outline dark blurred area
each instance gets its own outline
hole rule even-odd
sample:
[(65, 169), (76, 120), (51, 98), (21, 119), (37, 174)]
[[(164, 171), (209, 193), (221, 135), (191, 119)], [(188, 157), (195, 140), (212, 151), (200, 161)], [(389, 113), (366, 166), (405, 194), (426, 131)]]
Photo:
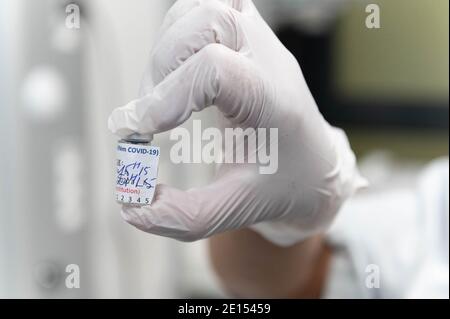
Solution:
[[(388, 148), (401, 155), (426, 159), (448, 154), (449, 101), (448, 78), (448, 1), (436, 1), (432, 3), (421, 1), (370, 1), (380, 6), (381, 25), (379, 29), (367, 29), (365, 25), (367, 1), (341, 1), (341, 7), (339, 11), (334, 4), (332, 17), (327, 16), (326, 27), (301, 23), (294, 19), (286, 19), (277, 23), (276, 32), (280, 39), (299, 61), (307, 81), (321, 111), (330, 123), (346, 129), (359, 156), (378, 148)], [(316, 6), (323, 10), (323, 5), (310, 3), (309, 8)], [(299, 10), (308, 10), (308, 0), (304, 4)], [(288, 9), (279, 14), (291, 16)]]
[[(311, 34), (302, 30), (294, 25), (286, 25), (279, 28), (277, 32), (280, 39), (299, 61), (310, 88), (322, 112), (331, 123), (337, 126), (363, 126), (367, 128), (388, 128), (448, 130), (448, 97), (422, 96), (418, 100), (404, 96), (386, 95), (376, 93), (376, 87), (371, 93), (364, 97), (360, 96), (347, 96), (337, 87), (335, 82), (337, 76), (335, 68), (337, 63), (334, 44), (339, 30), (341, 20), (336, 22), (336, 28), (319, 34)], [(421, 81), (420, 77), (416, 80)]]

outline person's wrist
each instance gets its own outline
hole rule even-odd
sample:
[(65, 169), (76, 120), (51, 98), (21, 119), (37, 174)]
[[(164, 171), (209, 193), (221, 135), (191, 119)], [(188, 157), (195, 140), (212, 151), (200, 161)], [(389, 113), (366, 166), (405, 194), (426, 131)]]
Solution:
[(311, 233), (306, 233), (291, 223), (286, 222), (282, 221), (270, 221), (256, 224), (249, 227), (252, 231), (257, 233), (265, 239), (270, 242), (276, 245), (283, 247), (288, 247), (303, 241), (315, 234)]

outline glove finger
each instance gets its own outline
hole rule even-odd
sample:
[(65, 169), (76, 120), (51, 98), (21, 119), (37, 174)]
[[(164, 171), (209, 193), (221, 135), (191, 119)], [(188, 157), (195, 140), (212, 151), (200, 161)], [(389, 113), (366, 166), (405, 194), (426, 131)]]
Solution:
[[(157, 35), (155, 43), (158, 44), (172, 26), (182, 19), (192, 11), (205, 4), (210, 7), (212, 6), (219, 7), (222, 3), (222, 9), (224, 5), (235, 10), (244, 13), (251, 13), (257, 11), (251, 0), (178, 0), (169, 10)], [(161, 73), (159, 69), (154, 67), (153, 59), (151, 59), (146, 68), (146, 71), (141, 82), (139, 95), (143, 96), (149, 93), (153, 88), (157, 84), (161, 81), (163, 77), (169, 73), (167, 72), (162, 72), (164, 76), (158, 75)], [(193, 21), (202, 21), (210, 19), (207, 11), (205, 15), (207, 18), (196, 19)], [(181, 56), (180, 61), (185, 61), (186, 57)], [(232, 32), (228, 34), (234, 35), (237, 32)], [(179, 30), (183, 30), (185, 28), (176, 28)], [(234, 47), (233, 45), (229, 45), (230, 49)], [(169, 68), (172, 72), (176, 67), (174, 68)], [(169, 54), (173, 51), (169, 50)], [(182, 52), (178, 50), (174, 52)], [(214, 42), (213, 40), (208, 43)], [(226, 44), (224, 41), (221, 42)]]
[(193, 9), (201, 5), (205, 0), (178, 0), (171, 7), (166, 14), (162, 24), (159, 31), (159, 36), (162, 36), (177, 20), (181, 18), (188, 13)]
[(143, 207), (123, 205), (121, 213), (123, 219), (130, 224), (145, 232), (161, 236), (173, 238), (186, 241), (190, 238), (194, 239), (194, 233), (197, 225), (195, 216), (198, 209), (198, 205), (186, 192), (164, 185), (158, 185), (156, 188), (155, 197), (151, 206), (143, 206)]
[(239, 29), (237, 21), (238, 17), (233, 9), (226, 5), (218, 1), (206, 1), (206, 2), (192, 10), (172, 25), (159, 40), (152, 51), (150, 62), (147, 72), (151, 74), (153, 85), (158, 84), (169, 74), (175, 70), (190, 57), (209, 44), (218, 43), (223, 45), (235, 51), (239, 51), (241, 42), (243, 37), (238, 35)]
[(188, 191), (183, 191), (164, 185), (158, 185), (154, 201), (151, 206), (138, 207), (123, 205), (121, 214), (124, 220), (139, 229), (148, 233), (184, 241), (193, 241), (209, 237), (217, 233), (250, 225), (258, 221), (253, 213), (252, 208), (257, 207), (251, 189), (241, 175), (228, 178), (223, 178), (208, 186)]
[(167, 77), (148, 94), (142, 98), (131, 102), (124, 107), (114, 110), (109, 119), (108, 125), (110, 130), (122, 138), (134, 133), (145, 134), (154, 134), (170, 130), (184, 123), (190, 116), (194, 112), (200, 111), (209, 106), (216, 105), (223, 114), (235, 123), (244, 126), (255, 126), (266, 117), (270, 116), (266, 110), (265, 103), (271, 103), (270, 98), (274, 94), (265, 94), (268, 90), (272, 91), (272, 87), (259, 70), (246, 58), (222, 45), (212, 44), (203, 49)]
[(246, 12), (254, 8), (253, 1), (251, 0), (217, 0), (221, 2), (222, 2), (232, 8), (240, 12)]
[[(170, 27), (178, 20), (205, 1), (206, 0), (177, 0), (170, 8), (166, 14), (156, 36), (155, 43), (158, 43), (163, 36)], [(153, 65), (150, 61), (147, 65), (143, 76), (141, 80), (139, 91), (139, 95), (140, 97), (144, 96), (149, 93), (153, 89), (156, 84), (152, 76), (152, 69)]]
[(167, 13), (165, 17), (162, 25), (160, 29), (159, 34), (162, 36), (166, 30), (168, 30), (176, 21), (184, 16), (188, 13), (193, 9), (205, 3), (217, 2), (221, 2), (234, 9), (241, 12), (246, 10), (250, 8), (255, 8), (251, 0), (177, 0), (172, 6)]

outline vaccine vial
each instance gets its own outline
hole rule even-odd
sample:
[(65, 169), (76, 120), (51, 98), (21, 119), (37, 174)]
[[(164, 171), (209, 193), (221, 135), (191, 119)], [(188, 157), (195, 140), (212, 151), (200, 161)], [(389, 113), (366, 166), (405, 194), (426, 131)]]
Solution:
[(160, 154), (160, 149), (151, 145), (152, 140), (152, 136), (134, 134), (118, 142), (117, 149), (116, 191), (116, 199), (120, 204), (141, 205), (149, 205), (152, 203), (157, 182), (158, 167)]

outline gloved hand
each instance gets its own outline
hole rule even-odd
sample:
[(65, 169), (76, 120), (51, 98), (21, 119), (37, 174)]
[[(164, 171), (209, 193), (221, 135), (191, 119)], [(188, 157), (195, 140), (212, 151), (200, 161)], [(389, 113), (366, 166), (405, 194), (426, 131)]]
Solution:
[(122, 215), (127, 222), (146, 232), (185, 241), (192, 241), (208, 237), (218, 233), (250, 226), (268, 239), (280, 245), (289, 245), (324, 230), (329, 226), (343, 202), (365, 183), (358, 173), (354, 156), (342, 131), (332, 128), (320, 114), (296, 60), (282, 44), (262, 18), (250, 0), (180, 0), (169, 10), (151, 55), (151, 60), (142, 85), (142, 97), (121, 108), (114, 110), (109, 120), (109, 129), (123, 138), (133, 133), (154, 134), (173, 129), (186, 121), (193, 113), (215, 104), (223, 115), (222, 127), (261, 128), (278, 128), (278, 136), (270, 136), (270, 150), (278, 150), (278, 170), (272, 175), (261, 175), (257, 164), (224, 164), (219, 167), (215, 182), (205, 187), (182, 191), (158, 184), (154, 201), (151, 206), (139, 207), (123, 206)]

